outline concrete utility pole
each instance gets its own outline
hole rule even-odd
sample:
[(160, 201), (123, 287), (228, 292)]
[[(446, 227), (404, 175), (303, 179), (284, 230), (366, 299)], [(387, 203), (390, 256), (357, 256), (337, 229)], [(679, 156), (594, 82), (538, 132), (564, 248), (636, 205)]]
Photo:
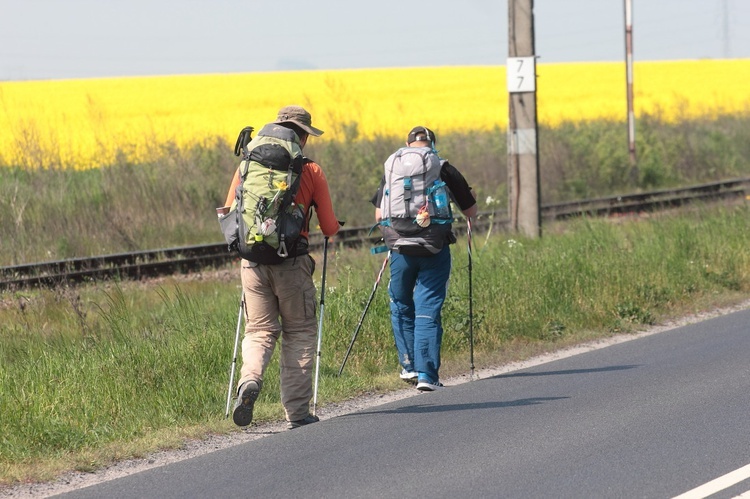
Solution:
[(627, 105), (628, 139), (628, 146), (631, 168), (631, 179), (637, 181), (638, 177), (636, 157), (635, 134), (634, 100), (633, 83), (633, 42), (632, 19), (632, 0), (624, 0), (625, 12), (625, 32), (626, 60), (626, 83)]
[(537, 125), (535, 56), (533, 6), (533, 0), (508, 0), (509, 28), (509, 55), (506, 66), (509, 97), (508, 154), (508, 180), (509, 208), (511, 229), (532, 237), (541, 237), (541, 220)]

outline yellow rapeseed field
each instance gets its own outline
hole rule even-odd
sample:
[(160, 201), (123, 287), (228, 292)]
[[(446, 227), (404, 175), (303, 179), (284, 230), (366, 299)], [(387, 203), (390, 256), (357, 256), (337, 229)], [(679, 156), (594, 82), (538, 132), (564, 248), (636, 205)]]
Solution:
[[(504, 66), (311, 71), (10, 82), (0, 83), (0, 164), (36, 167), (53, 164), (76, 168), (94, 167), (113, 162), (119, 153), (133, 162), (152, 158), (169, 142), (177, 147), (214, 143), (217, 137), (233, 144), (239, 130), (246, 125), (259, 126), (274, 119), (279, 106), (299, 103), (312, 112), (315, 125), (326, 131), (324, 138), (340, 141), (355, 123), (359, 136), (398, 135), (415, 124), (425, 124), (440, 132), (506, 128), (508, 111)], [(635, 115), (655, 114), (666, 121), (729, 113), (747, 113), (750, 94), (750, 60), (707, 60), (703, 61), (635, 62)], [(538, 123), (554, 126), (562, 122), (601, 119), (624, 120), (626, 111), (625, 63), (538, 64)]]

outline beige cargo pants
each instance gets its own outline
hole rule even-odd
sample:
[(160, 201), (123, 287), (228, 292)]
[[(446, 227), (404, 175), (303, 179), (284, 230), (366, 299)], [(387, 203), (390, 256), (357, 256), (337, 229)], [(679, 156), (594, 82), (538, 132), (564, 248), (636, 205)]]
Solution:
[(245, 333), (242, 343), (242, 365), (238, 387), (248, 380), (262, 381), (277, 341), (281, 338), (280, 369), (281, 400), (288, 421), (293, 421), (305, 418), (309, 413), (309, 405), (313, 394), (312, 379), (317, 343), (316, 304), (316, 291), (312, 278), (316, 262), (308, 255), (302, 255), (277, 265), (260, 265), (242, 259), (241, 268), (241, 278), (245, 300)]

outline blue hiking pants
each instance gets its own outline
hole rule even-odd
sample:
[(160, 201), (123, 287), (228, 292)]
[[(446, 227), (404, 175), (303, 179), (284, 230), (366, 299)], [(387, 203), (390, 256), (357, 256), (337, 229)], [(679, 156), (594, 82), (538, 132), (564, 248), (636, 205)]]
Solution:
[(447, 243), (437, 255), (421, 257), (402, 255), (395, 252), (391, 254), (390, 263), (391, 274), (389, 288), (392, 328), (401, 366), (406, 370), (418, 372), (420, 378), (435, 383), (439, 382), (440, 354), (443, 331), (441, 321), (441, 310), (446, 297), (447, 286), (451, 268), (451, 255)]

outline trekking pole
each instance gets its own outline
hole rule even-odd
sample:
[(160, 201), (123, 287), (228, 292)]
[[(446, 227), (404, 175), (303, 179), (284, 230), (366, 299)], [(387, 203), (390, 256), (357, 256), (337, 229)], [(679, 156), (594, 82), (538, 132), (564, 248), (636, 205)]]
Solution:
[(470, 352), (470, 379), (473, 379), (475, 366), (474, 365), (474, 351), (473, 328), (473, 307), (472, 272), (472, 229), (471, 218), (467, 216), (467, 237), (468, 259), (468, 271), (469, 293), (469, 330)]
[(241, 296), (236, 333), (230, 371), (230, 375), (227, 396), (225, 418), (229, 417), (230, 408), (233, 390), (233, 386), (239, 341), (242, 318), (245, 304), (244, 299), (244, 292)]
[(389, 251), (385, 258), (378, 274), (368, 301), (362, 313), (353, 335), (347, 351), (337, 376), (340, 377), (342, 373), (360, 329), (363, 323), (366, 314), (373, 299), (384, 270), (388, 263), (391, 252)]
[(329, 239), (326, 235), (324, 241), (322, 278), (321, 285), (321, 292), (319, 318), (317, 342), (316, 364), (315, 373), (314, 393), (313, 400), (312, 415), (315, 416), (316, 412), (318, 388), (319, 373), (321, 353), (322, 337), (322, 330), (324, 310), (325, 280), (326, 276), (327, 258), (328, 243)]

